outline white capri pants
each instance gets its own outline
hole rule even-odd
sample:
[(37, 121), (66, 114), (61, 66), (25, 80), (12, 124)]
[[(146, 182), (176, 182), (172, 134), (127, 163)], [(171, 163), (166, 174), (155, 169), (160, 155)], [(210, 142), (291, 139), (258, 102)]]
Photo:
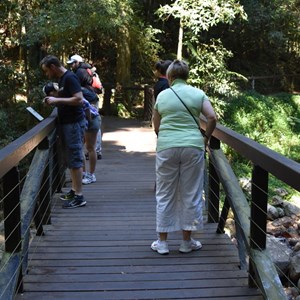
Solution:
[(204, 164), (204, 151), (196, 148), (189, 147), (171, 148), (156, 153), (156, 199), (157, 203), (156, 210), (156, 232), (170, 232), (182, 230), (191, 231), (195, 231), (203, 228), (202, 201)]

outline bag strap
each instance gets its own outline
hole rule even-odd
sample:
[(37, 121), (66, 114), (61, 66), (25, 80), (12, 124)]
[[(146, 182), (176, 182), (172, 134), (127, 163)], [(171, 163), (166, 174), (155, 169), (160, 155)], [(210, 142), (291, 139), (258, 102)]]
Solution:
[(189, 109), (183, 101), (179, 96), (173, 89), (173, 88), (170, 87), (170, 88), (175, 94), (187, 110), (190, 114), (196, 123), (198, 128), (199, 128), (200, 132), (201, 130), (199, 124), (199, 123)]

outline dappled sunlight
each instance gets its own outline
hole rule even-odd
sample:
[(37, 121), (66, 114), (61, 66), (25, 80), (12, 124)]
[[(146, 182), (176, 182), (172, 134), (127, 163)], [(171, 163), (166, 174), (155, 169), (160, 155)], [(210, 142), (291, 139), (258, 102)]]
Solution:
[(103, 142), (112, 142), (116, 145), (121, 145), (125, 147), (125, 151), (130, 152), (155, 152), (156, 146), (156, 135), (152, 129), (147, 129), (141, 130), (141, 128), (131, 128), (125, 131), (120, 130), (113, 132), (104, 132), (103, 137)]

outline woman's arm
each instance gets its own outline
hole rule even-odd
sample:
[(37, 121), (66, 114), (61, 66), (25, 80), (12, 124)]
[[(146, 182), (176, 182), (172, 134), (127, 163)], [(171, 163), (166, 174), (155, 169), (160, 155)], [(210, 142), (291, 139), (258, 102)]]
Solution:
[[(203, 104), (202, 110), (202, 114), (206, 117), (207, 121), (206, 129), (205, 133), (205, 137), (207, 141), (208, 141), (216, 126), (217, 121), (217, 117), (211, 104), (210, 101), (204, 101)], [(199, 122), (200, 124), (200, 121)]]
[(153, 124), (154, 130), (156, 134), (157, 136), (158, 134), (160, 125), (161, 117), (157, 110), (155, 108), (153, 111)]

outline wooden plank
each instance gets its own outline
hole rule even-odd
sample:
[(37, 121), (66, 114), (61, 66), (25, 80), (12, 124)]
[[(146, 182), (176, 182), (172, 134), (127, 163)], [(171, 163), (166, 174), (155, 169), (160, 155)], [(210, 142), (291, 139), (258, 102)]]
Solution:
[[(36, 266), (30, 270), (29, 275), (70, 274), (82, 274), (80, 275), (89, 274), (95, 274), (93, 273), (102, 274), (134, 274), (138, 273), (139, 275), (144, 274), (153, 274), (162, 273), (162, 269), (160, 265), (149, 265), (151, 266), (143, 265), (117, 266), (77, 266), (76, 267), (60, 266), (50, 267)], [(164, 264), (164, 268), (163, 269), (165, 273), (175, 273), (175, 274), (183, 272), (208, 272), (212, 274), (217, 270), (217, 274), (226, 274), (222, 272), (237, 272), (241, 271), (237, 267), (233, 268), (232, 264), (223, 264), (202, 264), (200, 269), (198, 265), (186, 265), (183, 269), (174, 264), (168, 265)], [(247, 273), (243, 272), (246, 276)]]
[[(166, 272), (162, 273), (160, 268), (160, 272), (152, 273), (143, 273), (141, 269), (139, 273), (134, 273), (122, 272), (118, 271), (117, 273), (102, 273), (89, 270), (89, 274), (72, 274), (67, 270), (63, 273), (48, 274), (39, 281), (44, 283), (49, 282), (55, 283), (56, 282), (66, 282), (70, 283), (75, 282), (105, 282), (130, 281), (163, 281), (167, 279), (172, 280), (190, 280), (224, 279), (233, 279), (240, 278), (247, 279), (245, 272), (239, 271), (226, 271), (222, 270), (216, 271), (210, 271), (180, 272), (177, 268), (176, 272)], [(34, 283), (38, 281), (38, 280), (37, 276), (41, 274), (34, 274), (32, 272), (27, 275), (26, 283)], [(234, 284), (239, 284), (239, 286), (243, 286), (245, 283), (241, 281), (236, 281), (238, 282)]]
[[(24, 279), (25, 294), (16, 296), (16, 300), (55, 299), (115, 299), (209, 299), (262, 300), (260, 293), (255, 289), (247, 288), (247, 273), (239, 269), (239, 260), (236, 248), (226, 234), (216, 234), (216, 224), (205, 224), (203, 231), (194, 233), (194, 237), (201, 240), (204, 249), (187, 254), (181, 254), (178, 250), (181, 240), (181, 233), (177, 232), (169, 234), (170, 255), (164, 256), (160, 255), (150, 249), (151, 242), (157, 238), (155, 230), (155, 197), (154, 193), (155, 169), (155, 136), (151, 129), (139, 128), (139, 123), (127, 121), (137, 127), (128, 128), (124, 120), (120, 121), (123, 127), (114, 132), (115, 119), (109, 124), (110, 128), (104, 133), (103, 150), (103, 159), (97, 163), (97, 182), (83, 187), (88, 206), (72, 210), (61, 209), (62, 202), (57, 194), (53, 199), (53, 208), (52, 224), (44, 226), (45, 236), (35, 238), (31, 245), (28, 274)], [(69, 189), (69, 184), (64, 191)]]
[[(220, 299), (230, 299), (230, 297), (240, 297), (242, 293), (244, 300), (249, 300), (253, 299), (258, 300), (263, 300), (263, 298), (258, 296), (256, 291), (252, 289), (245, 292), (245, 289), (240, 287), (234, 288), (233, 286), (228, 288), (189, 289), (184, 290), (176, 289), (166, 290), (126, 291), (94, 291), (88, 292), (84, 291), (66, 292), (47, 292), (49, 293), (41, 292), (30, 292), (26, 293), (19, 299), (30, 300), (52, 300), (56, 299), (65, 300), (80, 300), (84, 299), (95, 300), (103, 299), (108, 300), (113, 300), (152, 299), (185, 299), (189, 298), (198, 299), (211, 299), (211, 297), (217, 297)], [(255, 299), (251, 297), (255, 295)]]
[[(200, 269), (202, 264), (222, 264), (226, 263), (232, 265), (232, 268), (236, 269), (239, 262), (238, 257), (217, 257), (201, 258), (195, 257), (182, 258), (170, 259), (170, 254), (167, 259), (167, 257), (160, 257), (158, 258), (154, 256), (150, 258), (132, 259), (115, 259), (117, 258), (109, 259), (90, 259), (87, 256), (85, 260), (71, 259), (60, 259), (58, 254), (56, 257), (58, 259), (46, 260), (31, 260), (31, 267), (40, 266), (52, 266), (50, 267), (59, 266), (77, 267), (80, 266), (128, 266), (137, 265), (152, 266), (158, 265), (162, 266), (168, 265), (172, 265), (176, 264), (178, 268), (182, 268), (183, 266), (197, 264)], [(148, 248), (146, 251), (149, 252)]]
[(95, 280), (95, 282), (92, 277), (87, 281), (77, 280), (73, 282), (65, 281), (40, 283), (27, 283), (25, 288), (31, 290), (33, 289), (38, 292), (42, 291), (46, 292), (51, 291), (51, 292), (72, 291), (123, 291), (128, 290), (128, 291), (161, 290), (165, 290), (178, 289), (182, 290), (191, 289), (198, 289), (205, 288), (207, 289), (222, 288), (226, 289), (244, 286), (248, 283), (246, 278), (240, 278), (239, 280), (233, 279), (223, 279), (195, 280), (191, 279), (187, 280), (165, 280), (129, 281), (125, 275), (123, 281), (107, 281), (103, 282)]

